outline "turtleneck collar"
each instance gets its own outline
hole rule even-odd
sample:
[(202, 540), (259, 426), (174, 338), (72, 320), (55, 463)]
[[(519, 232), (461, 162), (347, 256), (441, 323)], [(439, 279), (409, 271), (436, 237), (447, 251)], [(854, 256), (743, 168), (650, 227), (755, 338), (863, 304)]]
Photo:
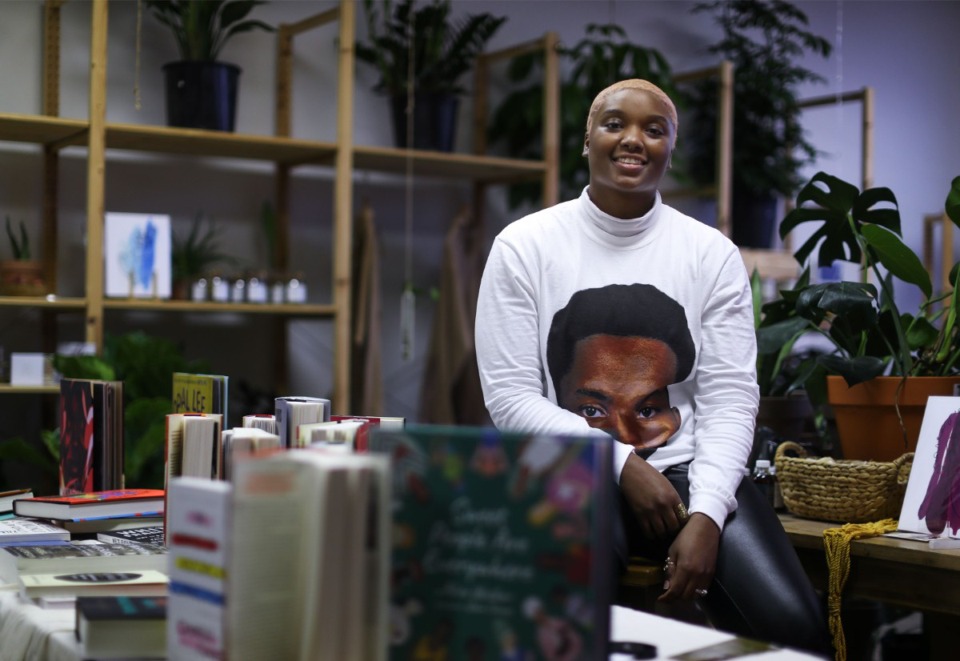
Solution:
[(653, 206), (647, 213), (638, 218), (626, 219), (617, 218), (600, 210), (590, 198), (587, 186), (582, 191), (580, 198), (581, 207), (588, 221), (588, 230), (601, 241), (621, 246), (633, 243), (651, 234), (651, 230), (655, 227), (662, 205), (661, 194), (657, 192)]

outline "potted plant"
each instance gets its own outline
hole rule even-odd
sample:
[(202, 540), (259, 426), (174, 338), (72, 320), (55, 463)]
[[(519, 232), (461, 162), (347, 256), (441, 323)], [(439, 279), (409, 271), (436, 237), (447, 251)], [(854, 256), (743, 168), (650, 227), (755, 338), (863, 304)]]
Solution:
[[(903, 242), (897, 201), (891, 189), (880, 187), (859, 191), (855, 186), (820, 171), (798, 194), (796, 207), (783, 220), (779, 229), (781, 239), (805, 223), (818, 223), (813, 232), (796, 250), (793, 257), (807, 269), (795, 288), (781, 292), (782, 300), (764, 311), (782, 310), (782, 319), (769, 325), (785, 333), (796, 332), (800, 325), (827, 338), (834, 351), (817, 357), (815, 366), (806, 373), (804, 385), (812, 397), (828, 401), (834, 410), (844, 458), (891, 460), (915, 446), (926, 398), (929, 394), (951, 395), (960, 378), (960, 332), (957, 325), (960, 297), (956, 284), (960, 264), (954, 264), (949, 277), (954, 289), (944, 294), (934, 295), (930, 277), (918, 256)], [(808, 260), (816, 254), (816, 264), (827, 265), (838, 260), (861, 264), (864, 276), (859, 282), (846, 281), (810, 284)], [(904, 312), (898, 305), (894, 291), (894, 279), (917, 287), (923, 299), (915, 312)], [(960, 176), (953, 180), (944, 204), (949, 219), (960, 227)], [(871, 411), (867, 424), (846, 421), (845, 413), (864, 410), (873, 398), (890, 411)], [(886, 450), (879, 447), (880, 432), (891, 429), (899, 440)], [(859, 439), (866, 447), (855, 447), (857, 430), (866, 433)], [(845, 396), (853, 397), (848, 403), (839, 399)]]
[(232, 264), (236, 262), (235, 258), (220, 249), (217, 238), (216, 228), (210, 222), (204, 232), (202, 226), (206, 218), (202, 212), (198, 212), (195, 216), (189, 232), (185, 237), (174, 234), (172, 238), (172, 299), (189, 299), (190, 287), (193, 281), (202, 276), (209, 275), (212, 267), (217, 264)]
[(167, 119), (170, 126), (228, 131), (234, 130), (236, 101), (240, 67), (218, 60), (221, 49), (235, 35), (257, 29), (273, 31), (273, 27), (261, 21), (247, 18), (256, 5), (264, 4), (266, 0), (146, 0), (146, 5), (157, 19), (171, 30), (175, 38), (181, 59), (164, 65)]
[(449, 0), (434, 0), (419, 8), (415, 8), (415, 0), (402, 0), (395, 6), (391, 0), (364, 0), (369, 43), (356, 43), (355, 50), (357, 59), (375, 67), (381, 76), (375, 89), (390, 96), (395, 142), (400, 148), (407, 147), (408, 125), (408, 109), (412, 100), (413, 114), (413, 148), (452, 152), (456, 131), (456, 118), (460, 96), (467, 90), (458, 82), (472, 67), (477, 57), (506, 19), (486, 13), (469, 15), (455, 19), (450, 16), (451, 4)]
[(19, 222), (17, 232), (12, 227), (10, 217), (5, 216), (5, 227), (11, 249), (12, 259), (0, 262), (0, 294), (7, 295), (35, 296), (45, 294), (45, 286), (43, 274), (43, 265), (41, 261), (32, 259), (29, 238), (23, 220)]
[[(611, 24), (587, 24), (583, 38), (571, 47), (559, 49), (560, 56), (569, 61), (569, 76), (560, 84), (560, 200), (578, 196), (588, 181), (587, 164), (581, 154), (584, 139), (585, 123), (593, 98), (605, 87), (623, 78), (643, 78), (659, 86), (673, 98), (677, 98), (672, 82), (670, 65), (659, 51), (630, 41), (622, 27)], [(488, 131), (491, 143), (503, 145), (513, 157), (537, 159), (542, 155), (543, 89), (542, 57), (535, 53), (527, 53), (513, 59), (507, 71), (508, 79), (516, 88), (500, 102), (493, 114)], [(539, 202), (539, 184), (532, 182), (510, 186), (509, 203), (514, 208), (525, 202)]]
[[(693, 12), (710, 12), (721, 29), (721, 38), (707, 50), (734, 64), (733, 103), (733, 142), (732, 197), (733, 241), (741, 247), (771, 248), (775, 226), (778, 196), (792, 197), (802, 182), (800, 170), (812, 162), (817, 151), (806, 139), (800, 122), (796, 87), (803, 82), (824, 82), (823, 77), (797, 64), (797, 60), (806, 55), (828, 56), (833, 48), (827, 40), (807, 31), (807, 15), (785, 0), (713, 0), (696, 4)], [(687, 132), (683, 143), (688, 157), (688, 174), (701, 185), (716, 182), (716, 84), (708, 81), (690, 88), (687, 105), (691, 110), (689, 124), (700, 130)]]

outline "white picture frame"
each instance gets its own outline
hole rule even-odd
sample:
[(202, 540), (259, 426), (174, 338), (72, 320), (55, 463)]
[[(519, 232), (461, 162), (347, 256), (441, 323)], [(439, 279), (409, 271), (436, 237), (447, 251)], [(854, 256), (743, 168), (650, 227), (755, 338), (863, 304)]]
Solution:
[(167, 299), (171, 298), (172, 280), (172, 249), (171, 220), (170, 215), (116, 212), (106, 212), (104, 227), (104, 292), (106, 297), (128, 298)]

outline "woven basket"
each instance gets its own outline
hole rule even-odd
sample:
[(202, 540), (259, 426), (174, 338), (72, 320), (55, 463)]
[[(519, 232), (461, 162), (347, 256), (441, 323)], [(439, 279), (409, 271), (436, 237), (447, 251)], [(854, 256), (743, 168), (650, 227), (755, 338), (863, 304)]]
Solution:
[(852, 460), (835, 460), (831, 458), (808, 458), (806, 450), (796, 442), (786, 441), (778, 446), (775, 457), (776, 472), (786, 507), (792, 513), (802, 517), (834, 522), (861, 523), (899, 516), (913, 459), (913, 453), (907, 453), (891, 462)]

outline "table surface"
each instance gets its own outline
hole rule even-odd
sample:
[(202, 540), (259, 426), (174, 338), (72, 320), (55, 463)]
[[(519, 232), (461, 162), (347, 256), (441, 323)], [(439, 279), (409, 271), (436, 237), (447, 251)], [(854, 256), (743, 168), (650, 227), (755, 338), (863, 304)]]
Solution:
[[(844, 593), (933, 613), (960, 616), (960, 549), (929, 549), (925, 543), (879, 536), (852, 541), (850, 549), (851, 557), (851, 569)], [(780, 520), (810, 578), (817, 588), (826, 589), (828, 574), (822, 538), (823, 531), (842, 524), (808, 520), (788, 514), (780, 514)]]
[[(77, 661), (82, 658), (80, 647), (74, 636), (74, 611), (73, 607), (46, 609), (22, 601), (13, 586), (0, 586), (0, 657), (0, 661), (19, 661), (38, 659), (49, 661)], [(611, 610), (611, 631), (613, 640), (647, 642), (656, 645), (658, 650), (657, 659), (668, 659), (683, 653), (733, 641), (736, 637), (723, 632), (615, 605)], [(750, 657), (759, 661), (811, 661), (819, 657), (791, 650), (773, 649)], [(610, 657), (610, 661), (633, 661), (631, 655), (617, 654)]]

